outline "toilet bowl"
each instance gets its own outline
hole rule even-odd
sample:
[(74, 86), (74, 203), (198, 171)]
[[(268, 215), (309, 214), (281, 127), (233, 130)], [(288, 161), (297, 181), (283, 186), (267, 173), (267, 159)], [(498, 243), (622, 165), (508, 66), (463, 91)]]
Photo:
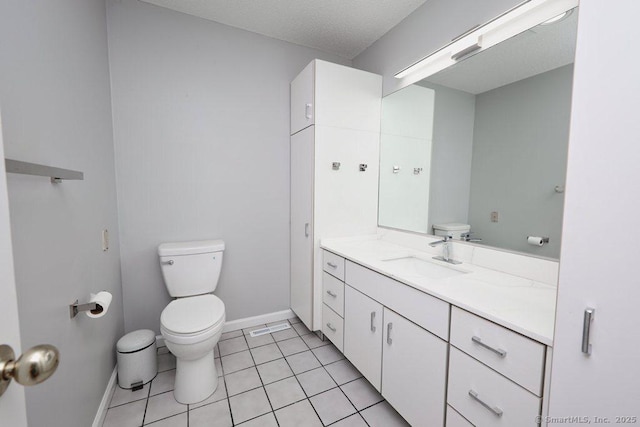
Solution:
[(160, 322), (160, 329), (167, 347), (176, 357), (177, 362), (174, 395), (177, 401), (184, 404), (193, 404), (204, 400), (214, 393), (219, 381), (214, 359), (213, 351), (222, 333), (225, 321), (225, 305), (219, 298), (211, 294), (216, 287), (220, 272), (224, 242), (217, 240), (207, 241), (161, 244), (158, 249), (164, 280), (171, 296), (176, 297), (162, 312)]

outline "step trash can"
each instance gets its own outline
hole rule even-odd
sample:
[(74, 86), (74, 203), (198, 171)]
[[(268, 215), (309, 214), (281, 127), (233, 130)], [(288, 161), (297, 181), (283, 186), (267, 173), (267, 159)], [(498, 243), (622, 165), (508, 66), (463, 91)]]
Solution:
[(157, 375), (157, 363), (156, 340), (155, 334), (152, 330), (145, 329), (133, 331), (127, 334), (118, 340), (117, 345), (117, 356), (118, 384), (121, 388), (137, 390), (142, 388), (144, 384), (149, 382)]

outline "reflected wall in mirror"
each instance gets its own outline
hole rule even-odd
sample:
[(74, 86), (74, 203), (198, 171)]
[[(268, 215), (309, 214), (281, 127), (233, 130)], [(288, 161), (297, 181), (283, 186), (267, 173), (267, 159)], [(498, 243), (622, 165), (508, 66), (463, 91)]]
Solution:
[[(537, 26), (499, 44), (460, 61), (453, 66), (384, 98), (382, 113), (379, 226), (433, 234), (435, 224), (469, 224), (473, 239), (481, 239), (480, 244), (552, 258), (559, 258), (565, 181), (573, 69), (578, 13), (574, 10), (563, 19), (550, 24)], [(528, 243), (527, 236), (549, 237), (549, 242), (540, 247)]]

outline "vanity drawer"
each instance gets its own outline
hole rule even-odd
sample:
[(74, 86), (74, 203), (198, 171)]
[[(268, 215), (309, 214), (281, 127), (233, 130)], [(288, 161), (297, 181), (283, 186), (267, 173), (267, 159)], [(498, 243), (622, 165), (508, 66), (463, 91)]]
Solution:
[(344, 322), (342, 317), (341, 317), (325, 304), (323, 304), (323, 315), (322, 332), (342, 353), (343, 351), (343, 336), (344, 328), (343, 330)]
[(345, 262), (344, 258), (324, 250), (323, 253), (323, 270), (337, 278), (344, 281)]
[(450, 304), (388, 277), (347, 260), (346, 265), (346, 283), (357, 290), (396, 312), (446, 341), (449, 337), (449, 324)]
[(450, 343), (475, 358), (519, 384), (538, 396), (542, 396), (543, 378), (546, 346), (512, 331), (461, 309), (453, 306), (451, 316)]
[(450, 351), (447, 403), (473, 424), (479, 427), (489, 426), (493, 427), (538, 426), (536, 417), (540, 415), (541, 399), (503, 376), (457, 349), (451, 346)]
[(325, 272), (323, 272), (323, 302), (339, 315), (344, 318), (344, 283), (336, 278)]
[(446, 427), (475, 427), (470, 423), (449, 405), (447, 405), (446, 412)]

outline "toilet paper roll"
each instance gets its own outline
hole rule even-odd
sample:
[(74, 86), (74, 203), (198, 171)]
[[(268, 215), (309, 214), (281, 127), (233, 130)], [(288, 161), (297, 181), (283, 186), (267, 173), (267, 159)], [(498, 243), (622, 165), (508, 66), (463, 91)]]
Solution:
[(96, 309), (92, 310), (86, 311), (86, 315), (91, 318), (99, 318), (103, 316), (107, 313), (109, 307), (112, 300), (112, 294), (106, 291), (102, 291), (96, 294), (90, 294), (89, 303), (96, 303), (97, 305)]
[(527, 240), (528, 244), (536, 246), (543, 246), (544, 242), (544, 238), (542, 237), (532, 236), (528, 236)]

